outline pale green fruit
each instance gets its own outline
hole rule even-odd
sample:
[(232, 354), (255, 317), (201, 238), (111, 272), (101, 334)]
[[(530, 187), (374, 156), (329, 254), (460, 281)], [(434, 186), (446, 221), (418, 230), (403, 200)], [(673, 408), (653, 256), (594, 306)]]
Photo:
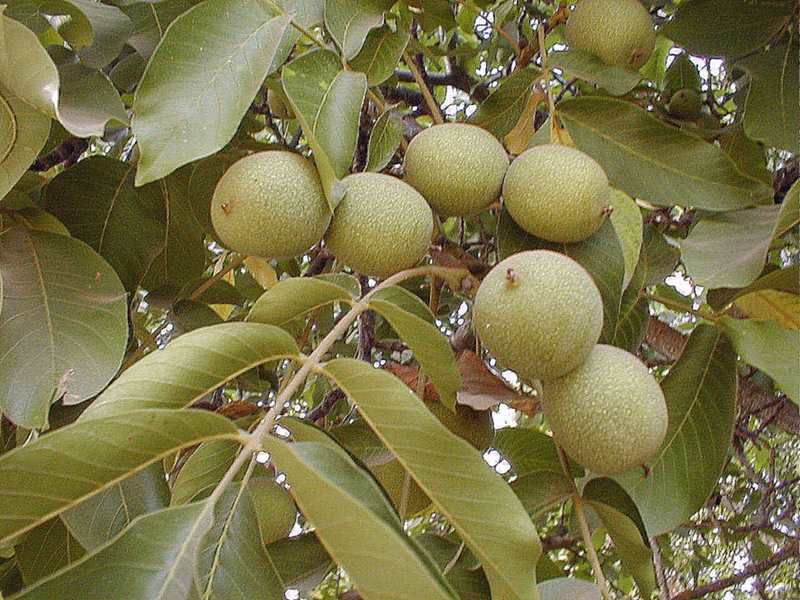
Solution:
[(571, 48), (584, 50), (596, 55), (606, 64), (626, 66), (637, 70), (645, 64), (653, 52), (656, 36), (652, 18), (639, 0), (580, 0), (566, 23), (566, 42)]
[(517, 157), (508, 169), (503, 186), (503, 194), (505, 205), (514, 221), (527, 232), (550, 241), (568, 243), (580, 241), (587, 238), (600, 228), (610, 214), (609, 206), (610, 200), (609, 182), (603, 169), (593, 158), (578, 150), (564, 145), (544, 145), (530, 148)]
[(597, 345), (583, 364), (563, 377), (543, 384), (543, 412), (556, 440), (570, 457), (587, 469), (605, 475), (613, 475), (647, 463), (659, 449), (665, 437), (668, 425), (668, 410), (662, 390), (645, 365), (634, 355), (614, 346)]
[(253, 503), (263, 544), (267, 544), (287, 537), (294, 525), (296, 518), (296, 507), (288, 491), (276, 483), (272, 476), (252, 477), (248, 482), (247, 488)]
[(253, 154), (239, 160), (226, 171), (216, 186), (211, 203), (211, 220), (220, 241), (229, 248), (244, 254), (270, 258), (288, 258), (304, 253), (322, 238), (331, 220), (331, 215), (316, 168), (310, 161), (292, 152), (272, 150)]
[(533, 250), (515, 254), (498, 263), (484, 279), (476, 295), (473, 307), (473, 324), (477, 337), (502, 366), (516, 372), (526, 381), (553, 379), (562, 376), (582, 363), (598, 340), (603, 325), (603, 308), (601, 295), (591, 276), (580, 264), (563, 254), (546, 250)]
[(272, 115), (277, 118), (290, 120), (295, 118), (295, 114), (289, 101), (282, 89), (273, 89), (269, 88), (267, 92), (267, 104)]
[(432, 211), (423, 197), (409, 185), (398, 179), (387, 175), (367, 172), (349, 175), (342, 180), (347, 192), (337, 207), (325, 240), (328, 247), (335, 256), (356, 271), (369, 276), (383, 278), (415, 265), (425, 254), (429, 246), (434, 224)]
[(483, 211), (500, 196), (503, 180), (509, 161), (503, 146), (490, 132), (473, 125), (457, 123), (437, 125), (424, 130), (414, 137), (408, 147), (404, 164), (406, 181), (422, 194), (436, 213), (448, 216), (470, 216)]

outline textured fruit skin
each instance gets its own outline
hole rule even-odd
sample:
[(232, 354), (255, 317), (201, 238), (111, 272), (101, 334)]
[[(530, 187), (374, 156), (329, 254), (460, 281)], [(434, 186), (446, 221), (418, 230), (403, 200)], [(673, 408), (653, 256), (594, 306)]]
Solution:
[(503, 179), (509, 164), (509, 159), (502, 145), (491, 133), (477, 126), (461, 123), (436, 125), (422, 131), (412, 139), (405, 156), (405, 180), (422, 194), (436, 213), (448, 216), (470, 216), (483, 211), (500, 196)]
[(346, 188), (346, 194), (335, 210), (333, 219), (325, 238), (327, 246), (334, 255), (357, 272), (374, 277), (383, 278), (415, 265), (425, 254), (429, 246), (434, 224), (432, 211), (423, 197), (410, 186), (399, 179), (383, 174), (365, 172), (350, 175), (341, 180)]
[(653, 52), (656, 36), (651, 16), (639, 0), (581, 0), (576, 6), (566, 25), (566, 43), (572, 48), (588, 51), (596, 55), (606, 64), (626, 66), (638, 70), (647, 62)]
[(568, 243), (580, 241), (587, 238), (600, 228), (607, 218), (610, 199), (609, 182), (603, 169), (593, 158), (574, 148), (560, 145), (544, 145), (530, 148), (518, 156), (512, 163), (506, 175), (503, 187), (504, 202), (511, 216), (518, 225), (531, 234), (550, 241)]
[(645, 365), (634, 355), (614, 346), (597, 345), (583, 364), (562, 378), (543, 383), (543, 412), (556, 440), (570, 457), (586, 468), (604, 475), (613, 475), (645, 464), (659, 449), (666, 434), (668, 423), (668, 410), (662, 390)]
[(598, 340), (603, 325), (603, 307), (600, 292), (588, 272), (577, 262), (563, 254), (546, 250), (534, 250), (515, 254), (498, 263), (484, 279), (476, 295), (473, 307), (473, 324), (477, 337), (502, 366), (517, 372), (524, 381), (553, 379), (562, 376), (582, 363)]
[(211, 203), (211, 220), (217, 234), (224, 245), (243, 254), (271, 258), (288, 258), (304, 253), (322, 238), (331, 220), (331, 215), (316, 168), (310, 161), (292, 152), (274, 150), (255, 153), (239, 160), (226, 171), (216, 186)]

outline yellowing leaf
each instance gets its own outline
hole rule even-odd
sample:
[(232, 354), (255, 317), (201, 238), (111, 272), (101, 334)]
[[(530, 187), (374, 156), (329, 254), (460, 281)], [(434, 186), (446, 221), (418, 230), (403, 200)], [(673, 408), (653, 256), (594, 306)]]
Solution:
[(526, 105), (513, 129), (504, 138), (508, 151), (512, 154), (520, 154), (526, 150), (535, 132), (534, 124), (536, 111), (538, 105), (546, 100), (546, 94), (537, 86), (529, 96)]
[(258, 284), (263, 288), (268, 289), (278, 283), (277, 275), (274, 269), (267, 260), (259, 257), (249, 256), (243, 260), (245, 266)]
[(800, 295), (792, 293), (770, 289), (765, 289), (752, 292), (740, 298), (736, 302), (741, 311), (750, 317), (760, 319), (770, 319), (778, 323), (782, 328), (800, 330)]

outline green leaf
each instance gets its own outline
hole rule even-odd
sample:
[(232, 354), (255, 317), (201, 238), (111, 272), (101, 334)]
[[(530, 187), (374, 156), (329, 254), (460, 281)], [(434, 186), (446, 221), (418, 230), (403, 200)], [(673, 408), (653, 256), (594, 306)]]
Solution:
[(7, 15), (16, 20), (21, 22), (38, 35), (44, 32), (51, 27), (48, 17), (62, 17), (54, 20), (55, 25), (53, 26), (68, 44), (74, 48), (85, 46), (91, 43), (93, 38), (92, 25), (80, 9), (73, 3), (66, 0), (28, 0), (8, 2)]
[(207, 411), (194, 410), (186, 411), (144, 409), (116, 415), (108, 415), (98, 420), (78, 422), (43, 436), (34, 442), (0, 456), (0, 545), (60, 513), (79, 504), (84, 500), (116, 484), (136, 472), (184, 447), (214, 439), (238, 440), (240, 435), (235, 426), (225, 418)]
[(640, 294), (645, 285), (646, 261), (643, 257), (633, 274), (633, 279), (625, 290), (620, 301), (618, 317), (613, 331), (612, 344), (635, 354), (638, 350), (644, 337), (649, 317), (649, 307), (647, 299)]
[(660, 206), (689, 206), (712, 211), (726, 211), (744, 208), (772, 196), (772, 188), (739, 172), (730, 158), (719, 148), (695, 135), (665, 124), (635, 105), (615, 99), (588, 96), (563, 101), (558, 104), (557, 110), (577, 146), (597, 160), (604, 168), (612, 185), (634, 197), (643, 199)]
[(467, 120), (467, 122), (482, 127), (501, 140), (512, 130), (517, 123), (525, 108), (532, 88), (542, 73), (534, 67), (527, 67), (515, 71), (508, 77), (504, 79), (498, 87)]
[(395, 154), (404, 136), (402, 118), (394, 112), (388, 111), (381, 115), (374, 125), (369, 139), (366, 170), (378, 172), (385, 168)]
[(321, 49), (308, 52), (294, 59), (283, 68), (282, 84), (312, 150), (326, 195), (330, 201), (334, 194), (334, 182), (349, 173), (355, 151), (360, 123), (361, 109), (366, 92), (366, 76), (362, 73), (343, 70), (339, 55), (329, 50)]
[(800, 185), (795, 182), (785, 196), (782, 202), (778, 222), (775, 229), (776, 236), (782, 236), (800, 224)]
[(581, 579), (560, 577), (547, 580), (541, 583), (537, 586), (540, 594), (540, 600), (564, 600), (568, 598), (570, 600), (602, 600), (603, 596), (598, 585)]
[(668, 101), (674, 93), (682, 89), (689, 89), (700, 92), (702, 83), (697, 66), (693, 63), (688, 53), (683, 52), (674, 58), (670, 65), (666, 70), (663, 85), (663, 92), (664, 100)]
[(308, 532), (272, 543), (267, 545), (265, 550), (283, 582), (285, 587), (292, 587), (307, 590), (313, 589), (322, 579), (330, 567), (331, 559), (314, 532)]
[[(433, 316), (423, 302), (410, 292), (398, 286), (391, 286), (376, 292), (370, 299), (369, 306), (383, 316), (408, 345), (423, 370), (430, 378), (439, 393), (442, 404), (454, 410), (456, 402), (456, 396), (462, 385), (461, 376), (454, 354), (447, 339), (432, 322)], [(423, 311), (428, 312), (427, 319), (418, 315)]]
[[(0, 9), (0, 86), (4, 86), (20, 99), (38, 109), (51, 117), (55, 117), (59, 96), (59, 76), (54, 63), (33, 32), (16, 20), (6, 17)], [(0, 151), (0, 161), (4, 153)]]
[(630, 283), (638, 263), (643, 239), (643, 221), (641, 212), (633, 199), (625, 193), (611, 187), (610, 194), (610, 201), (613, 211), (610, 218), (616, 234), (620, 242), (623, 253), (625, 265), (625, 276), (623, 282), (623, 287), (627, 287)]
[[(163, 465), (156, 463), (126, 478), (118, 484), (108, 488), (84, 501), (63, 513), (61, 517), (72, 535), (85, 548), (90, 551), (96, 550), (121, 532), (136, 517), (162, 509), (168, 504), (169, 491), (167, 487)], [(238, 446), (237, 442), (227, 442)]]
[(184, 504), (204, 499), (210, 494), (233, 463), (240, 449), (240, 444), (235, 441), (222, 440), (208, 442), (201, 445), (189, 456), (179, 472), (172, 488), (171, 505)]
[(800, 149), (797, 123), (800, 122), (800, 104), (796, 101), (800, 93), (796, 67), (800, 59), (798, 51), (800, 46), (794, 41), (773, 46), (741, 61), (737, 65), (749, 71), (751, 82), (744, 110), (744, 129), (748, 136), (763, 143), (768, 146), (791, 151), (797, 153)]
[(664, 279), (674, 272), (680, 256), (678, 249), (668, 243), (662, 233), (655, 226), (647, 226), (644, 230), (644, 235), (640, 261), (638, 268), (642, 269), (644, 286), (657, 285), (663, 283)]
[(408, 23), (398, 19), (394, 28), (386, 25), (371, 31), (359, 53), (349, 62), (349, 66), (352, 70), (363, 72), (367, 78), (367, 85), (371, 88), (381, 84), (394, 74), (396, 68), (408, 43), (410, 35), (410, 27)]
[(121, 374), (118, 379), (83, 412), (81, 420), (94, 420), (125, 412), (135, 408), (182, 408), (190, 405), (226, 382), (252, 368), (278, 359), (296, 357), (299, 353), (293, 338), (283, 330), (273, 326), (256, 323), (229, 322), (195, 330), (178, 337), (164, 349), (150, 353)]
[(130, 600), (134, 598), (146, 598), (154, 600), (184, 600), (194, 586), (193, 579), (194, 554), (203, 534), (211, 526), (211, 514), (202, 503), (164, 509), (138, 518), (119, 536), (93, 553), (88, 554), (68, 568), (14, 596), (13, 600), (64, 600), (75, 597), (76, 590), (80, 590), (82, 600)]
[(691, 0), (681, 4), (673, 19), (660, 29), (660, 33), (668, 37), (691, 53), (697, 55), (738, 57), (758, 49), (772, 39), (787, 23), (797, 9), (791, 2), (773, 1), (753, 2), (746, 0)]
[[(282, 326), (294, 319), (333, 302), (351, 303), (354, 298), (352, 285), (359, 289), (357, 279), (344, 275), (337, 278), (324, 276), (291, 278), (280, 282), (268, 290), (256, 301), (247, 317), (247, 321)], [(341, 284), (349, 282), (346, 288)]]
[(740, 211), (711, 215), (701, 220), (692, 230), (688, 237), (681, 242), (682, 259), (688, 275), (696, 282), (708, 288), (732, 287), (744, 287), (755, 281), (763, 269), (776, 227), (780, 205), (766, 205)]
[(230, 486), (215, 505), (213, 524), (202, 540), (198, 552), (196, 570), (202, 598), (206, 600), (221, 598), (239, 598), (243, 600), (284, 600), (284, 589), (278, 573), (266, 554), (261, 539), (254, 506), (244, 484)]
[(72, 537), (60, 518), (56, 517), (43, 523), (29, 532), (21, 543), (16, 546), (15, 551), (18, 566), (27, 586), (73, 563), (82, 557), (86, 552), (82, 546)]
[(606, 64), (598, 57), (590, 52), (574, 49), (569, 49), (563, 51), (550, 53), (548, 57), (549, 66), (559, 68), (571, 76), (575, 76), (598, 85), (607, 90), (612, 96), (621, 96), (632, 90), (643, 77), (638, 71), (623, 66)]
[(70, 0), (71, 4), (78, 8), (89, 21), (92, 27), (93, 34), (91, 44), (76, 49), (82, 63), (90, 67), (101, 68), (106, 66), (119, 54), (127, 40), (133, 32), (133, 23), (120, 8), (89, 0)]
[(441, 26), (446, 30), (453, 28), (456, 24), (453, 12), (453, 5), (449, 2), (443, 2), (440, 0), (402, 0), (405, 4), (416, 9), (414, 15), (426, 32), (432, 32)]
[[(492, 446), (502, 453), (512, 466), (514, 473), (520, 478), (532, 474), (547, 471), (559, 473), (563, 472), (557, 450), (553, 439), (549, 436), (533, 429), (520, 427), (504, 428), (497, 432)], [(570, 466), (573, 474), (577, 477), (583, 477), (584, 469), (577, 464), (570, 460)]]
[(491, 600), (491, 595), (488, 583), (482, 570), (476, 567), (474, 559), (469, 552), (463, 552), (460, 542), (430, 533), (425, 533), (414, 538), (423, 547), (442, 570), (446, 570), (446, 577), (458, 593), (459, 600)]
[(625, 488), (637, 505), (650, 538), (668, 532), (684, 522), (703, 506), (716, 484), (730, 447), (736, 404), (737, 373), (735, 351), (730, 341), (715, 327), (703, 324), (698, 326), (691, 335), (681, 357), (671, 368), (662, 385), (669, 409), (669, 426), (663, 446), (649, 463), (652, 470), (647, 477), (641, 470), (633, 470), (614, 478)]
[[(346, 453), (332, 441), (307, 441), (288, 444), (270, 436), (264, 443), (277, 467), (286, 473), (291, 492), (301, 510), (315, 525), (316, 533), (332, 557), (348, 574), (366, 600), (388, 600), (397, 596), (396, 590), (400, 589), (408, 598), (455, 599), (455, 593), (432, 562), (405, 533), (397, 516), (380, 487), (368, 473), (356, 465)], [(359, 535), (353, 536), (352, 522), (359, 523)]]
[(25, 173), (47, 141), (50, 129), (50, 117), (13, 95), (4, 85), (0, 84), (0, 199), (6, 196)]
[(384, 22), (384, 14), (394, 4), (394, 0), (326, 0), (325, 5), (324, 19), (326, 28), (338, 46), (346, 60), (352, 59), (359, 53), (370, 31), (381, 26)]
[(800, 378), (798, 378), (798, 356), (800, 356), (800, 332), (783, 328), (772, 320), (740, 319), (721, 317), (718, 324), (731, 339), (736, 350), (746, 362), (768, 374), (788, 397), (800, 405)]
[(614, 543), (623, 565), (633, 576), (644, 598), (650, 597), (656, 586), (652, 552), (648, 545), (644, 525), (634, 502), (617, 483), (607, 478), (598, 478), (589, 481), (583, 489), (583, 497), (599, 516)]
[(736, 303), (739, 309), (747, 316), (752, 318), (772, 320), (785, 329), (800, 330), (800, 294), (768, 289), (749, 293), (739, 298)]
[(134, 28), (133, 34), (128, 38), (127, 43), (134, 48), (145, 61), (149, 60), (152, 54), (164, 35), (169, 24), (191, 7), (191, 3), (187, 0), (163, 0), (156, 2), (136, 2), (123, 4), (119, 7), (132, 21)]
[(364, 362), (351, 359), (337, 359), (325, 365), (324, 369), (358, 406), (365, 419), (443, 514), (452, 524), (483, 566), (495, 599), (536, 599), (535, 566), (541, 552), (541, 546), (528, 515), (504, 480), (487, 465), (479, 451), (452, 434), (428, 411), (423, 402), (395, 377)]
[(106, 74), (97, 69), (93, 69), (77, 63), (66, 63), (59, 66), (58, 70), (61, 83), (61, 95), (58, 110), (58, 119), (70, 133), (78, 137), (102, 136), (107, 123), (112, 120), (124, 124), (128, 123), (127, 112), (116, 90)]
[(160, 214), (164, 209), (154, 195), (141, 192), (133, 186), (134, 167), (128, 163), (122, 163), (106, 157), (95, 156), (82, 161), (56, 176), (45, 189), (42, 200), (43, 206), (67, 226), (71, 234), (87, 243), (110, 263), (129, 292), (134, 292), (150, 264), (164, 246), (165, 228)]
[(781, 269), (777, 269), (758, 279), (747, 287), (740, 289), (729, 289), (721, 288), (710, 290), (707, 296), (708, 305), (716, 311), (720, 311), (736, 299), (751, 293), (763, 290), (777, 290), (796, 294), (800, 293), (798, 289), (800, 278), (800, 265), (794, 265)]
[(13, 227), (0, 234), (0, 272), (2, 276), (2, 310), (0, 318), (0, 406), (12, 421), (29, 428), (42, 427), (46, 424), (50, 403), (63, 396), (64, 403), (75, 404), (93, 396), (103, 389), (117, 372), (125, 351), (128, 334), (126, 294), (117, 276), (108, 264), (87, 245), (73, 238), (48, 232)]
[(511, 488), (517, 496), (532, 520), (538, 519), (545, 516), (547, 512), (567, 501), (572, 495), (572, 484), (565, 475), (550, 470), (546, 470), (529, 474), (516, 479), (509, 484)]
[(153, 55), (139, 85), (134, 101), (133, 130), (139, 141), (141, 153), (135, 184), (141, 185), (166, 176), (180, 166), (216, 152), (231, 140), (266, 76), (282, 35), (290, 20), (287, 16), (276, 16), (269, 4), (256, 0), (208, 0), (193, 7), (174, 20)]

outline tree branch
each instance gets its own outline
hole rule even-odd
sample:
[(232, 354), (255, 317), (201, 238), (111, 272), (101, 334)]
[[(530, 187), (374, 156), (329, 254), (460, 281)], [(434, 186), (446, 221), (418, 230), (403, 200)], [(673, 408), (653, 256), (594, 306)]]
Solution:
[(35, 172), (42, 172), (47, 171), (57, 165), (65, 162), (67, 167), (74, 165), (82, 154), (88, 149), (90, 141), (88, 138), (69, 137), (63, 141), (54, 149), (49, 153), (36, 160), (28, 169)]
[(707, 595), (733, 586), (779, 565), (784, 562), (793, 558), (800, 558), (800, 541), (794, 540), (772, 556), (760, 562), (752, 564), (734, 576), (721, 579), (695, 588), (690, 590), (686, 590), (672, 597), (672, 600), (693, 600), (703, 598)]

